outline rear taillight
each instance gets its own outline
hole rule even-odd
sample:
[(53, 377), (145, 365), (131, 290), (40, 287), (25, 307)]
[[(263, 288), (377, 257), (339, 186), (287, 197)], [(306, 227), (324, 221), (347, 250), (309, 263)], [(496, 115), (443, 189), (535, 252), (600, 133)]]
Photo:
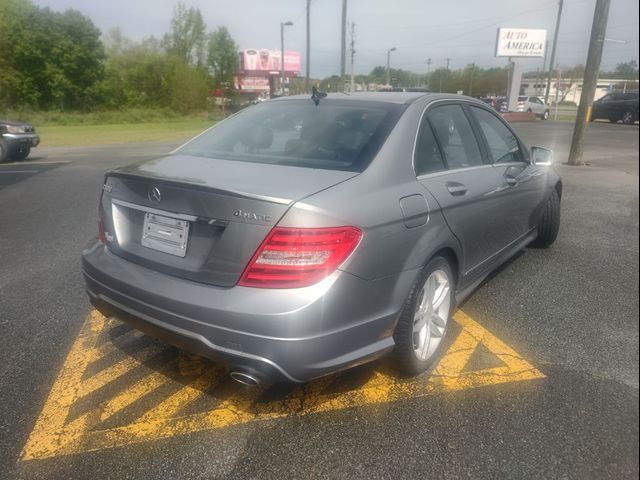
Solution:
[(256, 252), (243, 273), (239, 282), (241, 286), (265, 288), (299, 288), (316, 283), (334, 272), (349, 256), (356, 248), (362, 237), (362, 232), (356, 227), (308, 228), (295, 228), (275, 227), (266, 238)]

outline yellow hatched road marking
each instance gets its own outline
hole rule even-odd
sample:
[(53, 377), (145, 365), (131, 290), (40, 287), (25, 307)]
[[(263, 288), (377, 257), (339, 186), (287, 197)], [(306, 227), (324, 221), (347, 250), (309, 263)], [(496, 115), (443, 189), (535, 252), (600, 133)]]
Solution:
[[(356, 388), (331, 391), (337, 376), (329, 376), (295, 388), (282, 397), (266, 401), (259, 399), (260, 391), (242, 389), (231, 384), (222, 368), (189, 356), (165, 364), (179, 367), (180, 374), (187, 377), (181, 382), (175, 381), (162, 370), (154, 370), (141, 364), (168, 347), (155, 343), (144, 347), (85, 379), (85, 372), (92, 363), (109, 355), (122, 354), (109, 340), (98, 346), (97, 341), (121, 323), (103, 317), (96, 311), (92, 311), (74, 343), (54, 384), (21, 455), (22, 460), (38, 459), (120, 446), (206, 430), (216, 429), (257, 420), (272, 419), (289, 415), (303, 415), (365, 405), (377, 404), (439, 393), (511, 382), (544, 378), (543, 374), (507, 345), (461, 311), (456, 312), (453, 319), (461, 327), (460, 332), (431, 374), (407, 380), (382, 369), (373, 370), (367, 380)], [(502, 365), (497, 367), (466, 371), (473, 354), (481, 344), (500, 360)], [(143, 378), (123, 387), (108, 398), (94, 398), (105, 385), (117, 389), (127, 373), (141, 367), (150, 370)], [(168, 384), (177, 387), (143, 412), (131, 412), (138, 401), (156, 393)], [(117, 413), (134, 413), (129, 421), (114, 427), (104, 427), (101, 423), (110, 419)], [(90, 410), (74, 418), (70, 413), (80, 399), (91, 404)], [(206, 409), (192, 414), (181, 413), (187, 406), (203, 401)], [(221, 401), (214, 397), (218, 388), (227, 390)], [(140, 336), (129, 331), (128, 335)]]

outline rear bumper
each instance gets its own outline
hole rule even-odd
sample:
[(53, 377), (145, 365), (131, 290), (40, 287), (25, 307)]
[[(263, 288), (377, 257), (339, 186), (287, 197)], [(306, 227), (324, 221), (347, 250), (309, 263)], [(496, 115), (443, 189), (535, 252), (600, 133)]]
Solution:
[(225, 364), (232, 369), (246, 370), (268, 381), (302, 382), (376, 358), (393, 347), (393, 329), (417, 271), (409, 271), (374, 281), (367, 281), (340, 271), (316, 285), (302, 289), (272, 290), (243, 287), (221, 288), (177, 278), (150, 270), (116, 256), (97, 243), (83, 253), (82, 265), (87, 291), (93, 305), (105, 314), (116, 316), (135, 327), (167, 342)]
[(30, 147), (37, 147), (40, 142), (40, 137), (36, 134), (31, 133), (19, 134), (4, 133), (2, 136), (10, 145), (27, 145)]

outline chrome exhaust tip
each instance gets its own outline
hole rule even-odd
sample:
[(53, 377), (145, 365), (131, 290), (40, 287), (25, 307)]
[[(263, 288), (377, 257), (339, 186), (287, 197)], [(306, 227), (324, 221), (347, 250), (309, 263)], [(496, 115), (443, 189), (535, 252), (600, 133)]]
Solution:
[(259, 387), (262, 382), (259, 378), (249, 373), (241, 371), (230, 371), (230, 377), (237, 382), (245, 386), (252, 387)]

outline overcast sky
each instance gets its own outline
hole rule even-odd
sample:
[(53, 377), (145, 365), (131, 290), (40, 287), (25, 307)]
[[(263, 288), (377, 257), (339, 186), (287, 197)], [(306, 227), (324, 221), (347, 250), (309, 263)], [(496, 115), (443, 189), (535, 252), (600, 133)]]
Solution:
[[(472, 62), (482, 67), (506, 65), (506, 59), (494, 57), (496, 30), (498, 26), (547, 29), (551, 39), (557, 12), (558, 0), (349, 0), (348, 21), (356, 23), (356, 73), (368, 73), (375, 65), (385, 65), (387, 48), (398, 47), (392, 55), (392, 66), (419, 72), (426, 72), (426, 58), (432, 58), (432, 69), (444, 66), (446, 57), (451, 59), (451, 68), (460, 68)], [(200, 9), (210, 30), (225, 25), (241, 48), (280, 48), (280, 21), (294, 21), (294, 26), (286, 28), (285, 49), (302, 51), (305, 63), (305, 0), (185, 0), (186, 4)], [(150, 35), (159, 36), (168, 30), (175, 0), (34, 0), (36, 4), (58, 10), (74, 8), (89, 16), (104, 33), (114, 27), (120, 27), (124, 35), (136, 41)], [(320, 78), (339, 72), (341, 0), (311, 0), (311, 77)], [(611, 70), (618, 63), (638, 59), (639, 0), (612, 0), (606, 37), (627, 43), (605, 42), (602, 69)], [(563, 67), (585, 62), (595, 0), (565, 0), (557, 53), (557, 62)], [(527, 60), (527, 69), (542, 67), (542, 60)]]

